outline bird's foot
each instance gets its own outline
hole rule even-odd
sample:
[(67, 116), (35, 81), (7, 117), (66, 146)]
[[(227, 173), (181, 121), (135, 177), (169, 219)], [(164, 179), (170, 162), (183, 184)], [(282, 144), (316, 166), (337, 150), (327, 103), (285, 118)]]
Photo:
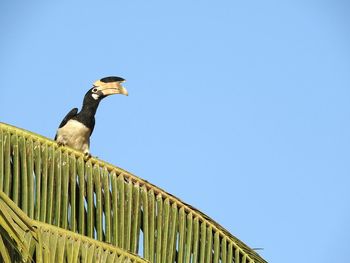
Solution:
[(57, 141), (57, 143), (58, 147), (65, 146), (65, 143), (61, 141)]
[(91, 152), (84, 152), (84, 159), (86, 160), (88, 160), (93, 156), (89, 153)]

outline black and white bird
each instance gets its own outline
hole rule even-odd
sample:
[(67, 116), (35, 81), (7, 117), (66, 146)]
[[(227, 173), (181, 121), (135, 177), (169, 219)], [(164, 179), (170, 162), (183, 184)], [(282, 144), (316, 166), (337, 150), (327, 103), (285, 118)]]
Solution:
[(95, 123), (95, 115), (100, 102), (104, 98), (110, 95), (117, 94), (128, 95), (128, 91), (121, 84), (125, 81), (122, 77), (110, 76), (110, 77), (106, 77), (99, 80), (94, 83), (92, 88), (89, 89), (85, 95), (81, 111), (79, 113), (77, 108), (73, 108), (65, 117), (60, 124), (56, 134), (55, 139), (60, 146), (68, 146), (83, 152), (85, 156), (90, 157), (90, 137), (94, 129)]

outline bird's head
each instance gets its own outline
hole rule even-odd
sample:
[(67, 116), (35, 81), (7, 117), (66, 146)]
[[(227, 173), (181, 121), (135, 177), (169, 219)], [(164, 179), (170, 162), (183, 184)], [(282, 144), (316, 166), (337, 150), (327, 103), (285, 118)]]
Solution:
[(116, 94), (120, 94), (128, 96), (128, 92), (125, 87), (122, 86), (122, 83), (125, 82), (125, 79), (119, 77), (113, 76), (109, 76), (111, 77), (106, 77), (94, 82), (93, 86), (88, 92), (94, 100), (100, 100), (110, 95)]

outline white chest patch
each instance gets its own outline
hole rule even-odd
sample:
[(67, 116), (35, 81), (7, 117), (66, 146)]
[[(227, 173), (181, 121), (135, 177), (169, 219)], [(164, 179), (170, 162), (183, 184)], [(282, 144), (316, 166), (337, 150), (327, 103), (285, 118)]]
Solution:
[(66, 125), (58, 129), (57, 134), (57, 142), (59, 142), (63, 144), (71, 147), (77, 150), (85, 152), (89, 150), (90, 139), (89, 141), (90, 134), (90, 129), (89, 129), (83, 124), (75, 120), (69, 120)]

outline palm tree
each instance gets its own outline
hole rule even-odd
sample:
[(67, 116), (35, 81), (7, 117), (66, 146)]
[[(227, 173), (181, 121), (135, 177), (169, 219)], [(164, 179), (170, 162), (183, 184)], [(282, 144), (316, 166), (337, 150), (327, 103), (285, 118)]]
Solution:
[(163, 262), (167, 263), (212, 262), (216, 263), (249, 262), (267, 262), (254, 251), (206, 215), (156, 186), (124, 170), (95, 158), (85, 159), (83, 154), (66, 147), (58, 147), (54, 141), (33, 133), (0, 122), (0, 262)]

